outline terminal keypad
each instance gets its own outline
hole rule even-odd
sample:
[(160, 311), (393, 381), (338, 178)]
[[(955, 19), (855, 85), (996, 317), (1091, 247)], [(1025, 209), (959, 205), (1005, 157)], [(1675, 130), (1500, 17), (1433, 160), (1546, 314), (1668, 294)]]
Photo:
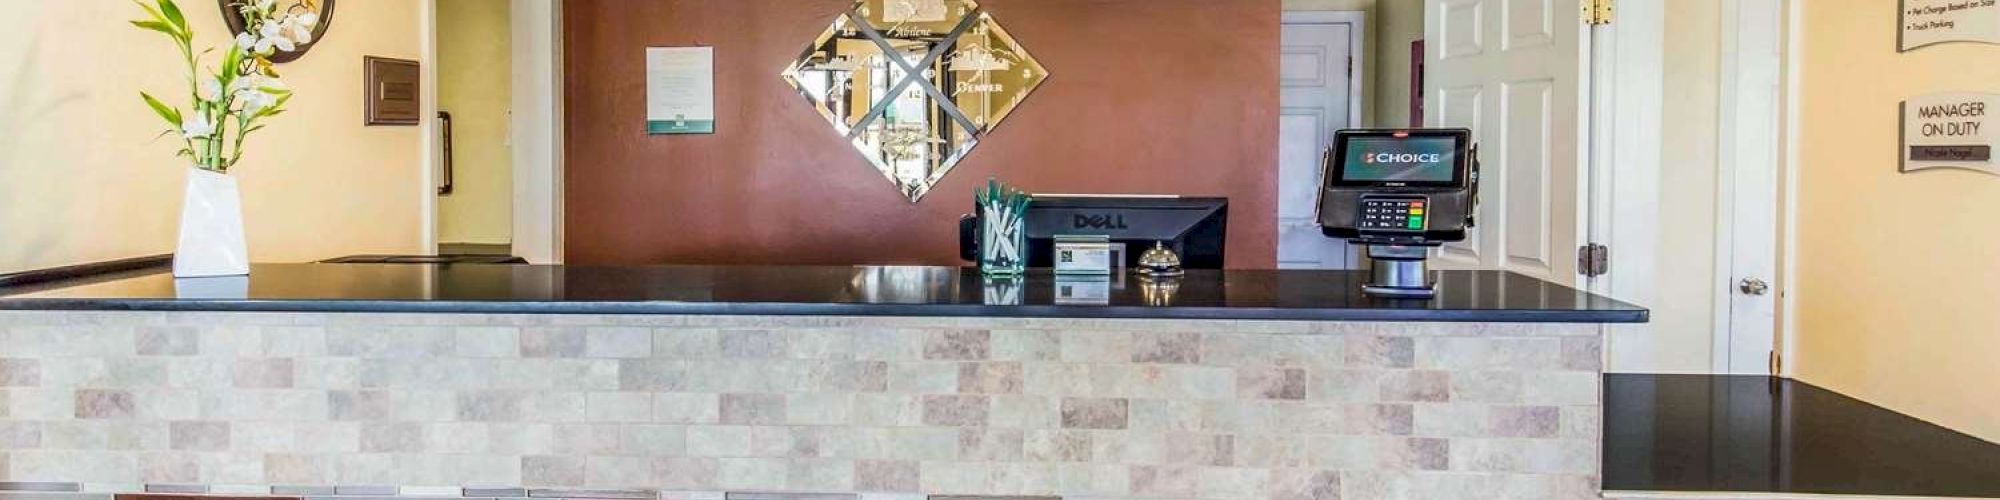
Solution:
[(1363, 231), (1382, 231), (1421, 232), (1427, 229), (1428, 213), (1428, 200), (1420, 197), (1397, 198), (1363, 198), (1357, 228)]

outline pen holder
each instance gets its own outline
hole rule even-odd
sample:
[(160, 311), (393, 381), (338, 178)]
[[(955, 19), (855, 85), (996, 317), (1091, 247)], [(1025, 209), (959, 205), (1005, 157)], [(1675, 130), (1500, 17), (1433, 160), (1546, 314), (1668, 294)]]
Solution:
[(1017, 276), (1025, 273), (1027, 254), (1027, 237), (1025, 214), (1031, 198), (1026, 194), (989, 179), (988, 186), (975, 193), (980, 215), (980, 226), (978, 232), (978, 262), (981, 272), (986, 276)]

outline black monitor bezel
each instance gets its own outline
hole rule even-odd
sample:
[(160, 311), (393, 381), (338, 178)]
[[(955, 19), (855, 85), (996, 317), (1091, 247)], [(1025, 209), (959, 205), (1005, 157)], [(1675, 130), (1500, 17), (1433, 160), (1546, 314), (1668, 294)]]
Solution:
[[(1377, 130), (1344, 130), (1336, 132), (1327, 170), (1325, 182), (1330, 188), (1468, 188), (1469, 184), (1472, 139), (1470, 129), (1381, 129)], [(1454, 139), (1453, 179), (1449, 181), (1367, 181), (1346, 179), (1346, 162), (1351, 141), (1358, 138), (1447, 138)]]

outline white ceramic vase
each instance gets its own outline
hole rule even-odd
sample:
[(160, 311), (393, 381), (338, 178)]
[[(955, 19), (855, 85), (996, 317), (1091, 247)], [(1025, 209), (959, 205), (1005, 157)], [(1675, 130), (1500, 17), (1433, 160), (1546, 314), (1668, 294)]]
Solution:
[(248, 275), (250, 270), (243, 224), (240, 193), (237, 180), (228, 175), (198, 168), (189, 168), (174, 261), (174, 276), (186, 278)]

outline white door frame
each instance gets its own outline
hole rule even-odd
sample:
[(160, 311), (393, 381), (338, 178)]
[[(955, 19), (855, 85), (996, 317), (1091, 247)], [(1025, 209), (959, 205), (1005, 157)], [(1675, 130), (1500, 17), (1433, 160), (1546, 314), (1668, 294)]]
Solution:
[(1781, 192), (1779, 230), (1779, 275), (1776, 280), (1779, 305), (1777, 345), (1780, 359), (1777, 376), (1791, 378), (1795, 372), (1797, 328), (1796, 301), (1798, 228), (1798, 181), (1802, 166), (1800, 162), (1801, 98), (1801, 56), (1804, 52), (1804, 0), (1772, 0), (1784, 3), (1784, 48), (1781, 54), (1784, 71), (1783, 82), (1782, 141), (1784, 145), (1780, 186)]
[(1372, 45), (1368, 42), (1372, 33), (1367, 24), (1366, 11), (1309, 10), (1287, 10), (1282, 12), (1281, 24), (1349, 24), (1353, 27), (1350, 31), (1350, 59), (1352, 67), (1349, 73), (1349, 95), (1348, 118), (1349, 128), (1364, 125), (1363, 109), (1365, 105), (1364, 96), (1365, 69), (1371, 67), (1367, 56)]
[[(1714, 316), (1712, 370), (1719, 374), (1772, 374), (1772, 356), (1778, 352), (1776, 327), (1777, 299), (1786, 290), (1778, 276), (1780, 213), (1779, 183), (1785, 140), (1783, 113), (1784, 86), (1785, 0), (1723, 0), (1721, 16), (1720, 112), (1718, 151), (1716, 255), (1718, 259), (1714, 284)], [(1739, 294), (1738, 283), (1751, 277), (1765, 281), (1771, 288), (1767, 295), (1756, 297)]]
[[(511, 11), (512, 95), (510, 133), (513, 154), (513, 213), (512, 238), (513, 253), (537, 264), (555, 264), (563, 260), (563, 163), (562, 0), (509, 0)], [(428, 0), (420, 7), (423, 31), (422, 59), (432, 67), (421, 73), (423, 149), (423, 167), (420, 209), (427, 215), (420, 226), (422, 246), (435, 254), (438, 249), (437, 227), (438, 211), (436, 188), (442, 161), (439, 154), (437, 113), (437, 0)]]
[[(1371, 33), (1367, 24), (1367, 13), (1363, 11), (1333, 10), (1284, 10), (1282, 14), (1281, 26), (1296, 24), (1345, 24), (1349, 26), (1347, 85), (1348, 89), (1346, 126), (1332, 129), (1367, 127), (1364, 111), (1368, 106), (1365, 96), (1372, 95), (1371, 89), (1364, 87), (1369, 68), (1373, 67), (1369, 42)], [(1337, 264), (1322, 263), (1330, 269), (1357, 269), (1359, 259), (1355, 252), (1349, 251), (1344, 261)], [(1283, 206), (1273, 208), (1271, 215), (1282, 230), (1284, 225)], [(1328, 244), (1346, 244), (1342, 241), (1328, 240)], [(1282, 137), (1280, 143), (1274, 146), (1283, 150)], [(1320, 139), (1324, 141), (1331, 141), (1331, 136)]]

